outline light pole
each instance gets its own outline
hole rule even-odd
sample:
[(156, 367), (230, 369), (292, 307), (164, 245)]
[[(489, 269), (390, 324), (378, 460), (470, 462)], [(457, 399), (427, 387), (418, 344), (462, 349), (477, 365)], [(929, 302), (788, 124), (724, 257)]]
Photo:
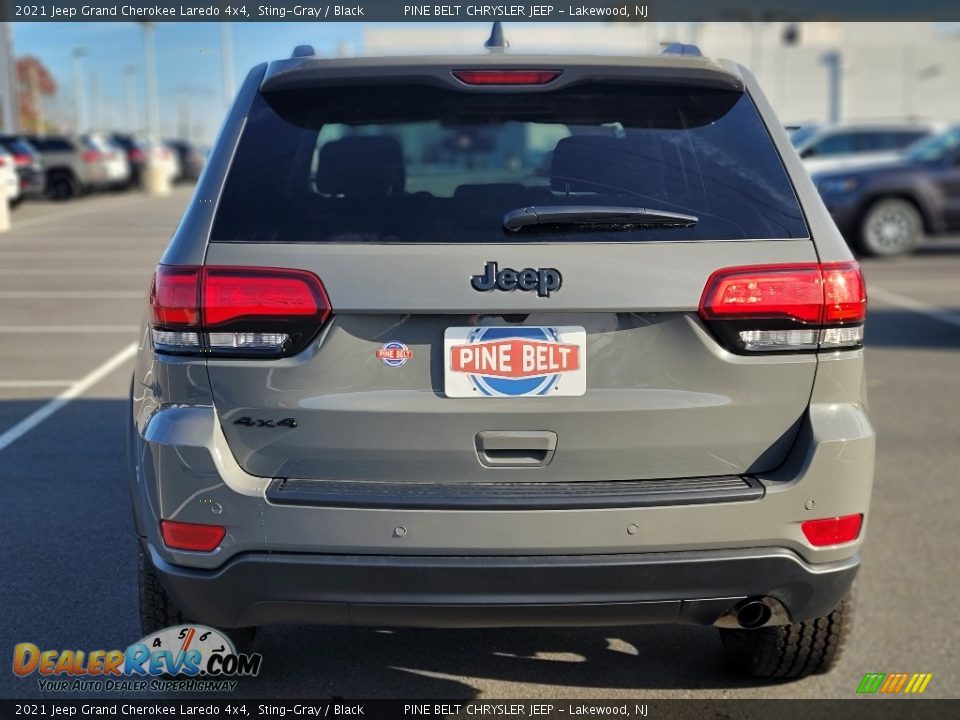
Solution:
[(73, 63), (74, 119), (74, 128), (75, 132), (82, 132), (85, 128), (86, 123), (83, 72), (82, 58), (88, 55), (88, 50), (83, 47), (77, 47), (72, 50), (71, 55)]
[(221, 62), (223, 102), (225, 110), (228, 110), (233, 100), (235, 82), (234, 81), (233, 54), (232, 29), (232, 24), (224, 22), (220, 23), (221, 37)]
[(832, 124), (839, 122), (841, 117), (842, 89), (843, 72), (842, 63), (842, 55), (840, 51), (833, 49), (821, 55), (820, 62), (826, 66), (828, 71), (828, 122)]
[(144, 56), (144, 69), (146, 89), (146, 124), (147, 134), (152, 137), (159, 134), (159, 121), (158, 114), (159, 108), (156, 66), (156, 58), (154, 37), (155, 31), (155, 23), (149, 22), (140, 22), (143, 32)]
[(90, 74), (90, 90), (91, 100), (90, 125), (92, 130), (99, 130), (102, 123), (102, 109), (99, 80), (99, 75), (96, 70), (92, 70)]
[(134, 82), (134, 77), (139, 69), (134, 65), (126, 65), (124, 68), (125, 102), (124, 101), (125, 128), (128, 133), (135, 133), (137, 129), (136, 110), (136, 100)]

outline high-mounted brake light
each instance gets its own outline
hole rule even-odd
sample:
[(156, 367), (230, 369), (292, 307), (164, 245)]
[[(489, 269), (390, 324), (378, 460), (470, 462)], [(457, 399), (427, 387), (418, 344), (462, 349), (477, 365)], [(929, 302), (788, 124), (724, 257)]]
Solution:
[(562, 71), (558, 70), (537, 70), (506, 69), (502, 70), (456, 70), (452, 71), (453, 76), (463, 83), (469, 85), (543, 85), (551, 82), (561, 75)]
[(330, 304), (322, 284), (315, 275), (307, 271), (279, 268), (170, 266), (160, 265), (155, 274), (150, 295), (153, 346), (160, 352), (183, 354), (202, 353), (235, 356), (282, 356), (299, 351), (313, 338), (331, 314)]
[(160, 524), (161, 534), (165, 545), (169, 548), (183, 550), (209, 552), (217, 548), (225, 536), (227, 530), (222, 526), (179, 522), (170, 520), (162, 520)]
[(859, 264), (851, 262), (823, 264), (812, 263), (737, 267), (718, 270), (708, 280), (702, 295), (699, 310), (700, 317), (735, 352), (776, 352), (859, 347), (862, 343), (866, 303), (866, 292)]
[(817, 547), (821, 547), (851, 542), (859, 538), (863, 517), (862, 513), (852, 515), (811, 520), (806, 521), (801, 524), (801, 530), (810, 544)]

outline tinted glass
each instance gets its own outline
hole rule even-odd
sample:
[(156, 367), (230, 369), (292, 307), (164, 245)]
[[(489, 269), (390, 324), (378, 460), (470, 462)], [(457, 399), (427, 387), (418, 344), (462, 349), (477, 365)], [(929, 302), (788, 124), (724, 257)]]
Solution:
[(927, 133), (919, 130), (912, 131), (908, 130), (898, 131), (893, 130), (889, 131), (879, 131), (862, 134), (862, 145), (861, 150), (868, 151), (898, 150), (906, 147), (924, 137)]
[(825, 138), (814, 145), (815, 156), (825, 156), (848, 153), (852, 153), (857, 151), (857, 145), (854, 133), (838, 133)]
[[(714, 90), (590, 85), (536, 95), (463, 93), (430, 87), (376, 88), (301, 91), (259, 97), (252, 109), (225, 186), (212, 233), (214, 242), (379, 242), (434, 243), (495, 242), (504, 240), (565, 242), (775, 238), (808, 237), (803, 215), (777, 152), (748, 95)], [(605, 227), (542, 226), (515, 236), (503, 229), (503, 214), (521, 207), (559, 205), (637, 207), (696, 215), (700, 221), (692, 228), (635, 228), (624, 232)]]

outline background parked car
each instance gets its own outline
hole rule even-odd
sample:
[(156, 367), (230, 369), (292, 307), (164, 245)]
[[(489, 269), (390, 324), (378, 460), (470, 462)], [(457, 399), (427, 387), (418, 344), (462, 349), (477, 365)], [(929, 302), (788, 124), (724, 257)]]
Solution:
[(797, 146), (797, 150), (810, 173), (841, 168), (852, 163), (859, 163), (864, 161), (885, 162), (897, 159), (905, 149), (917, 141), (935, 134), (944, 128), (933, 123), (912, 123), (892, 122), (888, 123), (848, 123), (835, 125), (819, 130)]
[(199, 177), (205, 162), (205, 154), (192, 142), (185, 140), (172, 139), (164, 142), (176, 155), (179, 162), (179, 172), (174, 178), (175, 182), (190, 181), (196, 181)]
[(821, 125), (814, 123), (804, 123), (802, 124), (785, 126), (790, 140), (794, 147), (798, 147), (805, 142), (821, 129)]
[(869, 164), (813, 174), (813, 179), (836, 224), (856, 249), (865, 254), (890, 256), (910, 252), (925, 234), (934, 235), (960, 231), (960, 125), (914, 145), (902, 160), (881, 164)]
[(31, 136), (27, 138), (41, 153), (45, 169), (47, 194), (51, 198), (61, 200), (95, 190), (107, 189), (129, 181), (129, 169), (124, 181), (123, 168), (127, 166), (120, 150), (106, 144), (103, 136), (97, 135), (82, 136)]
[(6, 149), (12, 157), (19, 180), (20, 195), (12, 205), (17, 204), (25, 198), (32, 197), (42, 197), (45, 193), (45, 180), (42, 160), (39, 152), (22, 136), (0, 136), (0, 146)]
[(131, 170), (130, 184), (140, 188), (143, 183), (144, 173), (148, 164), (156, 164), (164, 168), (172, 179), (176, 179), (180, 172), (180, 161), (175, 149), (159, 140), (133, 134), (119, 133), (113, 133), (110, 137), (114, 143), (125, 151)]
[(11, 206), (16, 205), (20, 198), (20, 189), (19, 178), (16, 172), (14, 157), (3, 147), (0, 147), (0, 202), (8, 202)]

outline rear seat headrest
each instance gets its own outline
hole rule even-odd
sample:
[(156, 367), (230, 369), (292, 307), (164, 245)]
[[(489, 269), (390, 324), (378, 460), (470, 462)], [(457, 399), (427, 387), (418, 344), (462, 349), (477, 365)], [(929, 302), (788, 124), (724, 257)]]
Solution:
[(637, 134), (628, 138), (594, 135), (577, 135), (560, 139), (554, 150), (551, 162), (551, 189), (560, 192), (591, 192), (605, 194), (616, 193), (617, 189), (642, 193), (655, 193), (662, 190), (665, 168), (660, 143), (652, 138)]
[(318, 193), (330, 195), (343, 195), (347, 197), (372, 197), (401, 194), (405, 184), (405, 170), (401, 146), (395, 138), (387, 136), (349, 136), (325, 143), (320, 149), (315, 180)]

